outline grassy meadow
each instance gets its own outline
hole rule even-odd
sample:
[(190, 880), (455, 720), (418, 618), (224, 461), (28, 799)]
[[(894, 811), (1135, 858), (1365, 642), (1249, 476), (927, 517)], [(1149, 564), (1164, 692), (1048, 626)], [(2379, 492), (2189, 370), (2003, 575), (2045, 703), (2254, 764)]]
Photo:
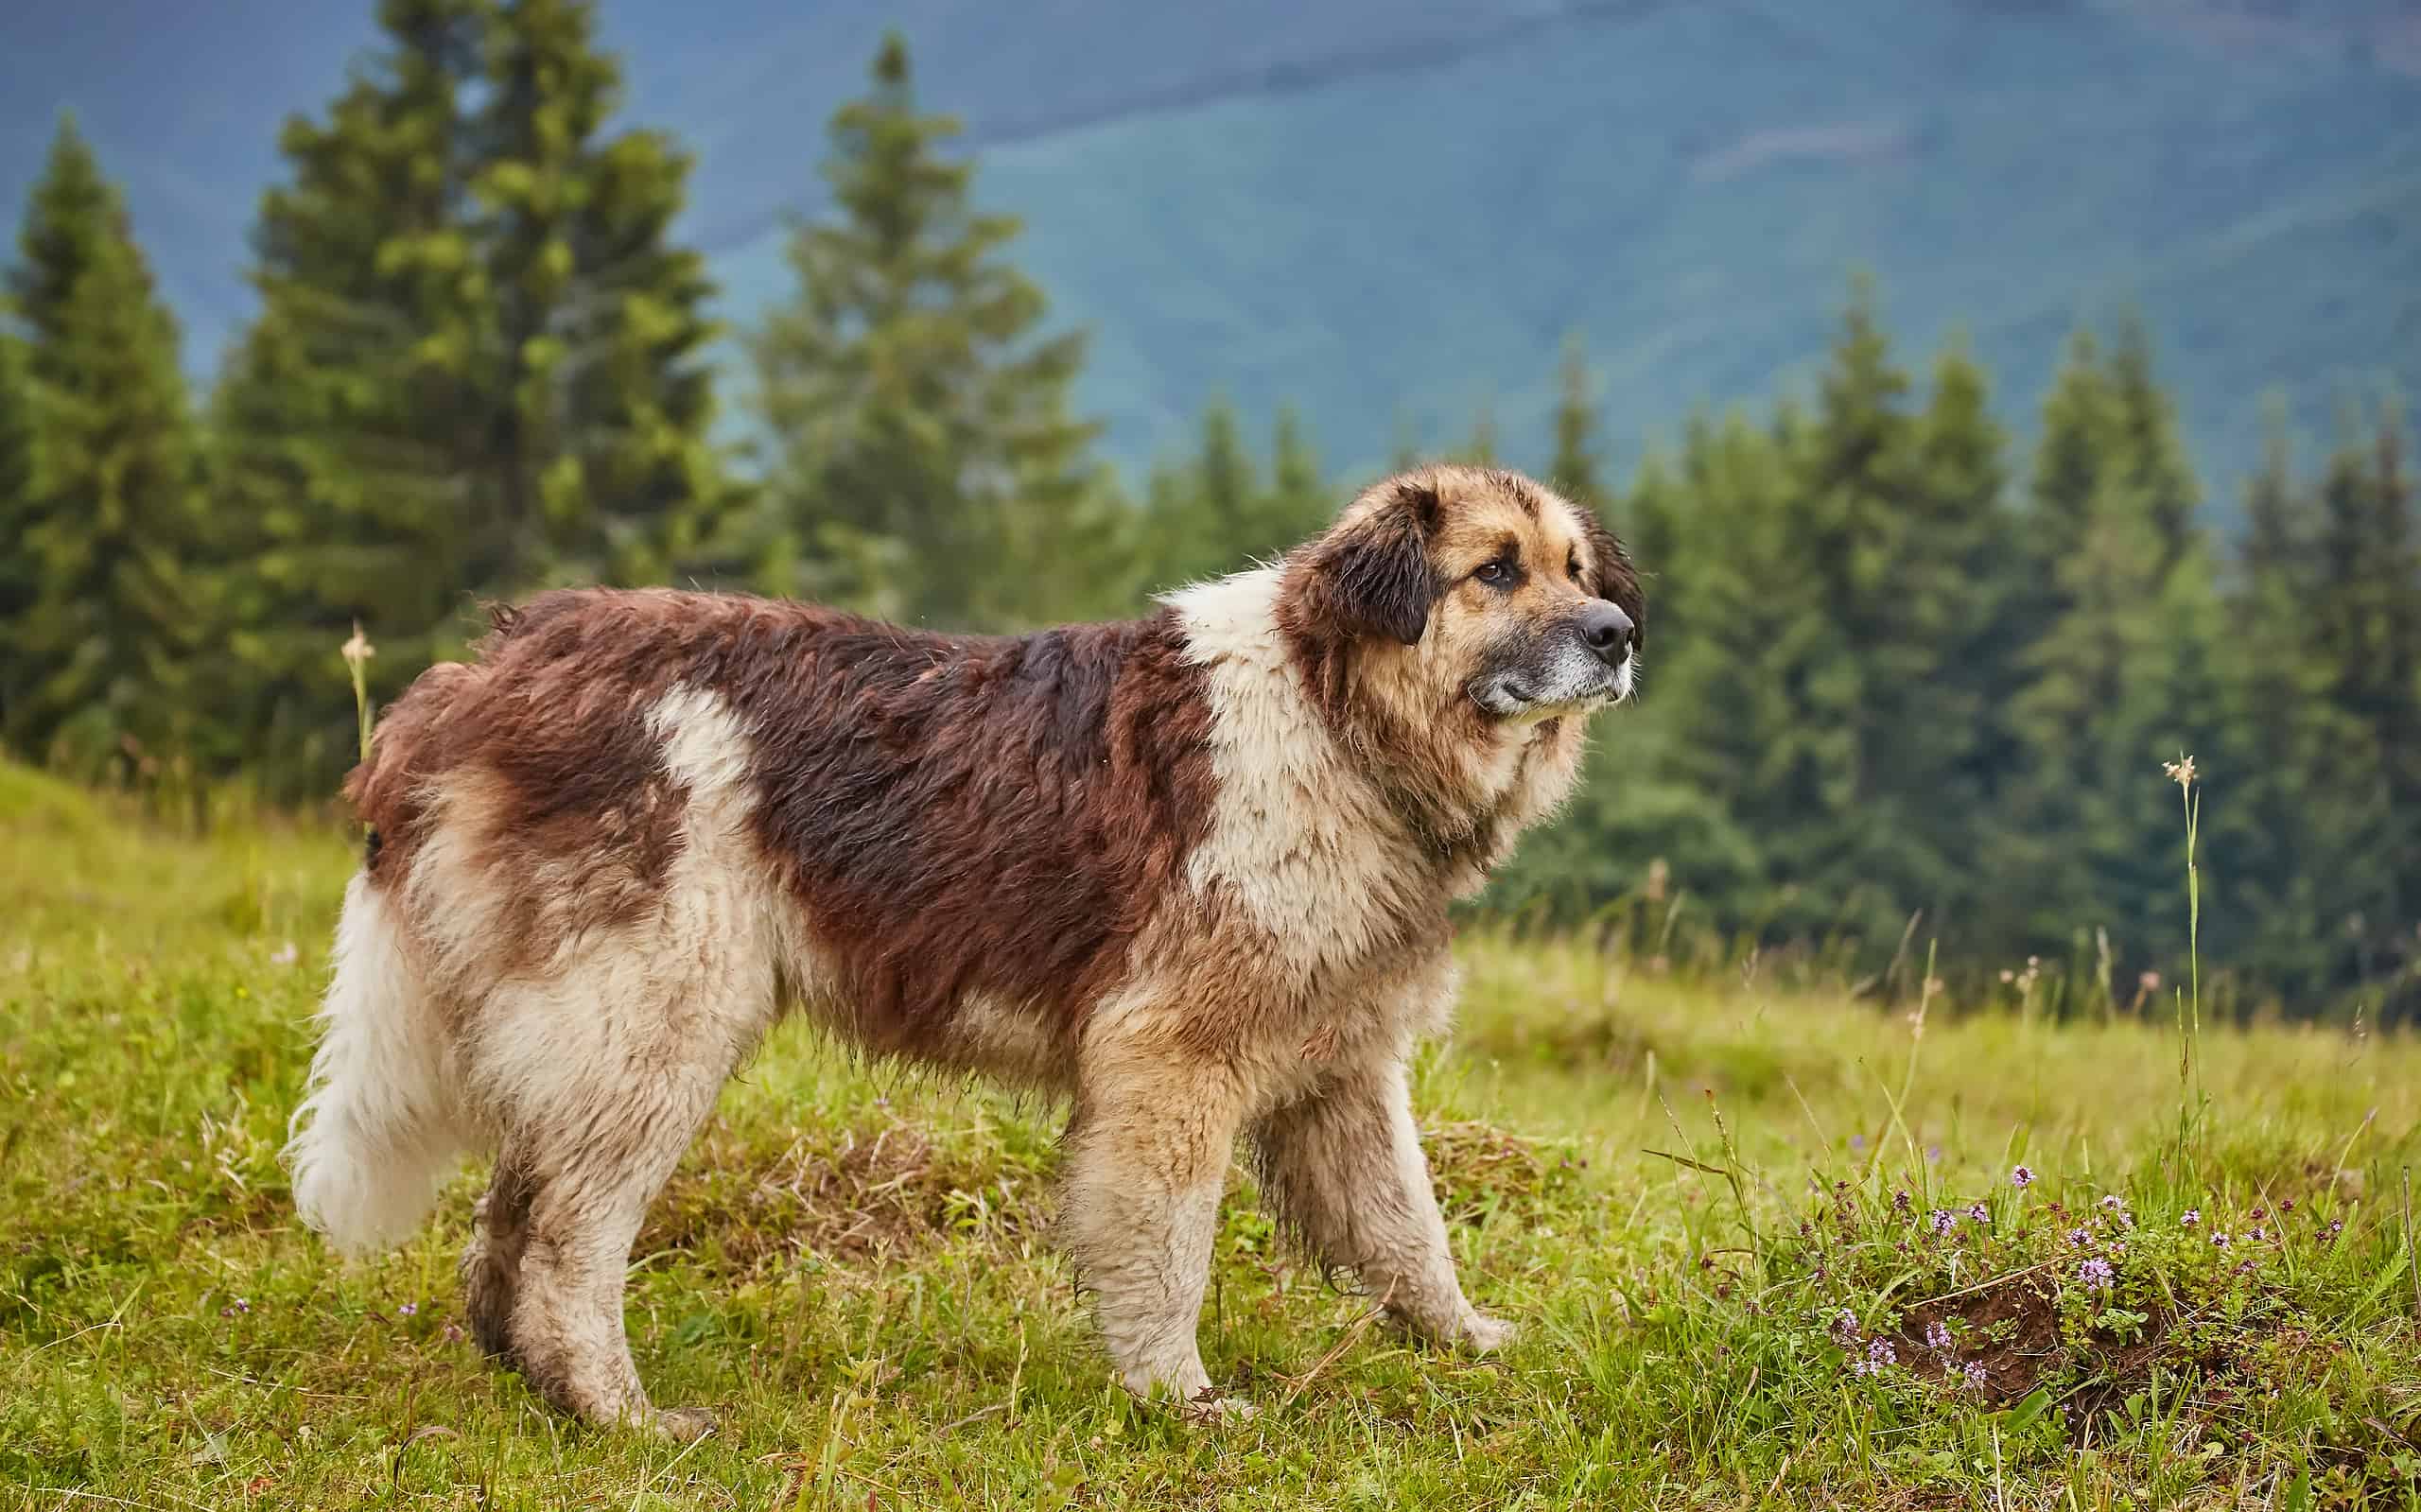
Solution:
[(201, 837), (151, 828), (111, 802), (0, 767), (0, 1504), (42, 1507), (1798, 1506), (1979, 1507), (2413, 1506), (2421, 1497), (2421, 1342), (2403, 1173), (2421, 1152), (2421, 1044), (2339, 1026), (2204, 1027), (2189, 1068), (2171, 999), (2083, 1022), (2040, 1013), (2022, 962), (1995, 1003), (1877, 1004), (1756, 960), (1688, 981), (1570, 944), (1473, 932), (1459, 1029), (1422, 1061), (1417, 1093), (1471, 1293), (1523, 1333), (1488, 1360), (1412, 1346), (1278, 1242), (1239, 1170), (1225, 1214), (1202, 1345), (1214, 1378), (1260, 1408), (1250, 1421), (1194, 1427), (1117, 1392), (1047, 1231), (1057, 1109), (850, 1062), (792, 1024), (733, 1083), (633, 1253), (628, 1319), (642, 1373), (659, 1401), (717, 1409), (721, 1431), (686, 1449), (577, 1428), (463, 1338), (454, 1262), (478, 1175), (467, 1170), (422, 1238), (376, 1262), (338, 1263), (294, 1220), (276, 1156), (308, 1056), (307, 1023), (353, 843), (334, 827), (230, 820)]

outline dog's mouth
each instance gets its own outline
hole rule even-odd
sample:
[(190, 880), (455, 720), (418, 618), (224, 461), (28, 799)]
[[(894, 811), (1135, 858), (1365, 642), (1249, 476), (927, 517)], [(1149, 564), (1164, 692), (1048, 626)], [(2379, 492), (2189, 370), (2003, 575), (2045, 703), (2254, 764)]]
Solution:
[(1535, 721), (1569, 714), (1593, 712), (1629, 698), (1633, 688), (1637, 657), (1632, 654), (1611, 669), (1601, 667), (1580, 683), (1557, 686), (1528, 670), (1499, 671), (1482, 676), (1469, 685), (1468, 691), (1473, 703), (1488, 715), (1503, 721)]

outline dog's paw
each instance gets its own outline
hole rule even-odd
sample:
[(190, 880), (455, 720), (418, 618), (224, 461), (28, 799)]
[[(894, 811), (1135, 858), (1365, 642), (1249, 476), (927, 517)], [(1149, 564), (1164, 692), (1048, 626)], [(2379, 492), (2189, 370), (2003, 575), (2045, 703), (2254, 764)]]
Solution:
[(1189, 1421), (1216, 1424), (1229, 1424), (1248, 1421), (1257, 1415), (1257, 1408), (1244, 1399), (1218, 1396), (1215, 1386), (1205, 1385), (1199, 1392), (1184, 1400), (1184, 1414)]
[(1507, 1321), (1473, 1312), (1461, 1325), (1458, 1342), (1476, 1352), (1486, 1354), (1502, 1349), (1512, 1342), (1517, 1332), (1516, 1326)]
[(714, 1433), (719, 1425), (712, 1412), (697, 1408), (653, 1409), (644, 1422), (647, 1430), (671, 1443), (688, 1444)]

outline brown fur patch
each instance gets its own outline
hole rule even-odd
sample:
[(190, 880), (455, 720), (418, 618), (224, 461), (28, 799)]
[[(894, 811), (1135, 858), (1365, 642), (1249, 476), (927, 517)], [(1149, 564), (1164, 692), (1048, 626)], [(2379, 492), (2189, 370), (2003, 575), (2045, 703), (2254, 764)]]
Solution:
[(1118, 976), (1127, 947), (1201, 834), (1209, 811), (1208, 709), (1172, 616), (1008, 637), (951, 636), (898, 629), (821, 608), (733, 596), (587, 590), (547, 594), (500, 619), (477, 666), (432, 668), (382, 719), (372, 760), (348, 782), (357, 808), (384, 839), (373, 875), (401, 875), (427, 827), (438, 792), (473, 793), (497, 870), (525, 879), (544, 861), (576, 861), (578, 898), (516, 894), (514, 922), (529, 933), (541, 908), (559, 910), (574, 928), (610, 926), (652, 902), (682, 843), (683, 798), (646, 714), (672, 687), (700, 688), (723, 699), (752, 739), (757, 833), (768, 860), (841, 971), (840, 991), (865, 1044), (880, 1052), (932, 1050), (946, 1033), (951, 1007), (978, 990), (1017, 1007), (1075, 1012)]

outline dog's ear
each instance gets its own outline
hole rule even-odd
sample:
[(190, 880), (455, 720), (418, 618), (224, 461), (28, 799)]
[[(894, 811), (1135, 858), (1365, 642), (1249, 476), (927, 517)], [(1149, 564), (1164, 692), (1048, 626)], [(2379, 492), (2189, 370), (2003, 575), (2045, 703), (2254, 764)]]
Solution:
[(1604, 524), (1594, 510), (1580, 505), (1591, 567), (1585, 586), (1593, 596), (1614, 603), (1633, 621), (1633, 645), (1644, 643), (1646, 611), (1644, 592), (1637, 570), (1621, 541)]
[(1391, 495), (1358, 520), (1332, 530), (1316, 547), (1310, 566), (1326, 615), (1351, 635), (1382, 635), (1406, 645), (1418, 644), (1441, 588), (1428, 556), (1428, 542), (1441, 509), (1435, 487), (1423, 481), (1404, 480), (1396, 485)]

